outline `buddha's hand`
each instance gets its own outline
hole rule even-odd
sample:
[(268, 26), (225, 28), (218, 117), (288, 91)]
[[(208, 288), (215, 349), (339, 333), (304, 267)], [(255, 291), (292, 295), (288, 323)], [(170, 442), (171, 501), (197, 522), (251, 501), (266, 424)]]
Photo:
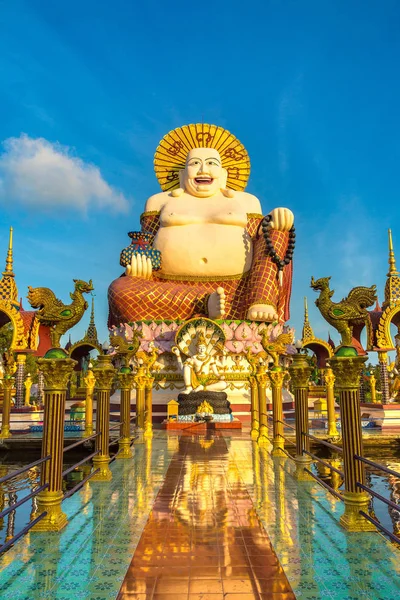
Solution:
[(284, 232), (288, 231), (292, 228), (294, 221), (294, 217), (293, 213), (290, 209), (284, 208), (277, 208), (272, 210), (269, 214), (271, 218), (269, 225), (272, 229)]
[(127, 276), (134, 277), (141, 277), (146, 279), (150, 279), (152, 275), (152, 266), (151, 259), (144, 255), (136, 254), (138, 255), (133, 254), (131, 258), (131, 262), (127, 266), (125, 272)]

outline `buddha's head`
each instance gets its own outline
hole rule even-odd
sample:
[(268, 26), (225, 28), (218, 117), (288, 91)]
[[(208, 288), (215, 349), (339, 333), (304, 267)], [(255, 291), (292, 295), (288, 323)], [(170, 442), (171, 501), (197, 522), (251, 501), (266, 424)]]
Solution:
[(222, 166), (221, 157), (217, 150), (210, 148), (195, 148), (190, 150), (187, 156), (185, 168), (181, 173), (180, 182), (181, 186), (187, 193), (200, 198), (205, 198), (213, 196), (222, 189), (226, 189), (227, 171)]

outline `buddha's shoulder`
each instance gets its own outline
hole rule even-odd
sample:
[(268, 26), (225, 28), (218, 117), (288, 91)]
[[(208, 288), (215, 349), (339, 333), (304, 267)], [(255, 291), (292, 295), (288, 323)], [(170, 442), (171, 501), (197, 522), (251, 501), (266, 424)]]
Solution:
[(156, 211), (160, 211), (163, 207), (171, 198), (171, 192), (161, 192), (156, 194), (155, 194), (148, 198), (145, 205), (145, 212)]
[(238, 198), (245, 208), (247, 213), (258, 214), (262, 214), (262, 210), (260, 200), (255, 196), (246, 192), (237, 192), (236, 194)]

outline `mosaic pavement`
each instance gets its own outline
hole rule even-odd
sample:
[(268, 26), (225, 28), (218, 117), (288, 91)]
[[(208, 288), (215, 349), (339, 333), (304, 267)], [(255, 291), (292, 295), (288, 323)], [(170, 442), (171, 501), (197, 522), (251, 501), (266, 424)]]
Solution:
[(268, 453), (249, 440), (248, 433), (181, 437), (156, 430), (153, 440), (136, 444), (134, 459), (112, 462), (113, 481), (109, 483), (91, 483), (63, 503), (70, 522), (61, 534), (28, 534), (0, 559), (0, 598), (5, 599), (100, 600), (120, 598), (124, 600), (251, 600), (281, 600), (295, 597), (309, 600), (323, 598), (342, 599), (397, 600), (400, 593), (400, 552), (379, 534), (347, 534), (337, 525), (344, 506), (314, 482), (298, 484), (292, 476), (293, 464), (289, 459), (271, 459)]

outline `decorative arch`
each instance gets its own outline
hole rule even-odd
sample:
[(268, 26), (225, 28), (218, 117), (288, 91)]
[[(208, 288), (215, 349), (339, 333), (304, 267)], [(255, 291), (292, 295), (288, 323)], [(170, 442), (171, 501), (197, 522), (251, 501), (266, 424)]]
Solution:
[[(29, 349), (23, 320), (19, 312), (13, 304), (7, 300), (0, 299), (0, 325), (5, 325), (6, 323), (11, 322), (13, 327), (13, 336), (10, 349), (14, 351), (20, 351)], [(1, 315), (5, 315), (8, 319), (6, 320), (1, 319)]]
[(334, 353), (332, 348), (329, 343), (321, 339), (317, 338), (311, 338), (303, 340), (303, 348), (308, 348), (314, 352), (317, 358), (317, 368), (326, 368), (326, 362), (328, 359), (333, 357)]
[(392, 322), (400, 331), (400, 300), (398, 300), (392, 305), (387, 307), (382, 314), (378, 324), (377, 335), (377, 347), (380, 349), (390, 350), (396, 348), (391, 335), (390, 326)]
[(78, 360), (78, 364), (75, 370), (80, 370), (79, 359), (88, 354), (93, 349), (97, 350), (101, 355), (102, 349), (100, 345), (90, 341), (86, 340), (80, 340), (72, 345), (68, 350), (69, 356), (74, 359)]

